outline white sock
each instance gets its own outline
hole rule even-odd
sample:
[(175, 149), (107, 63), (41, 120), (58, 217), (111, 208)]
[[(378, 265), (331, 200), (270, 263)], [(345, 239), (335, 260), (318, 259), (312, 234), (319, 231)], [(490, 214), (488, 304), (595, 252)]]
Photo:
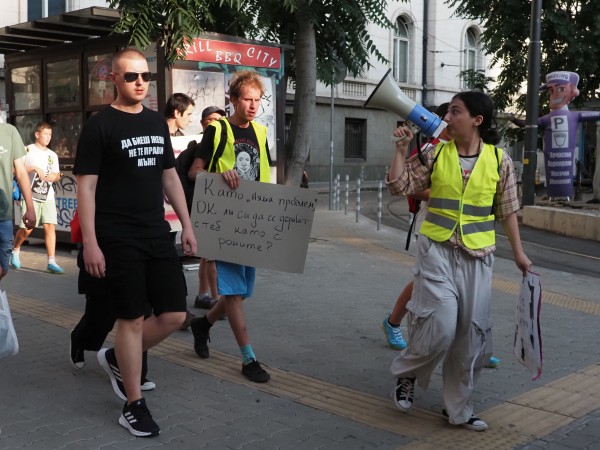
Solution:
[(48, 257), (48, 264), (55, 264), (56, 266), (56, 261), (55, 257)]

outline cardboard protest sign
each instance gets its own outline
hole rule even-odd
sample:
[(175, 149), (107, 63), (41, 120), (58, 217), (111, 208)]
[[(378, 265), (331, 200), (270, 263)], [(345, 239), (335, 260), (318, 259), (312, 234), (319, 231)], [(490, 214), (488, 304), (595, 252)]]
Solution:
[(191, 218), (198, 244), (198, 256), (256, 267), (299, 273), (303, 272), (317, 198), (316, 191), (303, 188), (251, 181), (241, 180), (240, 185), (236, 190), (231, 190), (219, 174), (211, 174), (203, 172), (197, 175), (191, 214)]
[(541, 300), (541, 285), (539, 275), (528, 271), (522, 282), (517, 304), (516, 313), (516, 327), (514, 339), (513, 353), (519, 362), (524, 365), (530, 370), (533, 381), (539, 379), (542, 373), (542, 340), (540, 322)]

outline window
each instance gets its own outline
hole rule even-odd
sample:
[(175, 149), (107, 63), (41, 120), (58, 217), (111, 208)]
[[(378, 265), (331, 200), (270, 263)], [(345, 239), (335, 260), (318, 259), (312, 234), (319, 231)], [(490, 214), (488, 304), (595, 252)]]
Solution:
[[(482, 59), (481, 52), (479, 48), (478, 32), (473, 28), (469, 28), (465, 34), (464, 45), (464, 50), (465, 56), (464, 60), (463, 71), (471, 71), (474, 73), (482, 69)], [(463, 78), (463, 87), (468, 89), (469, 88), (467, 80)]]
[(31, 21), (46, 17), (60, 14), (66, 12), (65, 7), (65, 0), (27, 0), (28, 10), (28, 21)]
[(67, 109), (80, 106), (81, 102), (80, 73), (80, 61), (78, 57), (73, 59), (64, 60), (46, 63), (47, 99), (47, 108), (53, 110), (65, 108)]
[(88, 100), (87, 105), (92, 106), (106, 105), (113, 102), (115, 98), (115, 90), (109, 76), (111, 70), (112, 54), (100, 54), (102, 55), (91, 56), (87, 56), (88, 91)]
[(346, 118), (345, 123), (345, 140), (344, 153), (345, 159), (359, 159), (366, 160), (366, 119), (358, 119)]
[(396, 29), (394, 30), (393, 51), (393, 76), (396, 81), (406, 83), (408, 82), (409, 66), (409, 55), (410, 33), (410, 25), (406, 18), (402, 17), (398, 17), (396, 24)]
[(41, 73), (39, 65), (28, 66), (11, 69), (12, 97), (12, 104), (15, 111), (33, 110), (38, 111), (41, 109)]

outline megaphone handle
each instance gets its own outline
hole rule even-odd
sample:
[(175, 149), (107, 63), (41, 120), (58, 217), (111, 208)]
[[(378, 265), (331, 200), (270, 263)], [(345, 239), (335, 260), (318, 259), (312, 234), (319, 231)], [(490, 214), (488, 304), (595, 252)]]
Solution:
[(409, 138), (405, 135), (401, 137), (398, 137), (394, 135), (392, 135), (391, 138), (392, 142), (397, 143), (401, 142)]

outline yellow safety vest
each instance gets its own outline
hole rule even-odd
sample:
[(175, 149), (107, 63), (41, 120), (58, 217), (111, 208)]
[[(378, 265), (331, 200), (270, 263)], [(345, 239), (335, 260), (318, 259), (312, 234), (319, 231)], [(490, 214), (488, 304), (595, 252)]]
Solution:
[(431, 176), (431, 188), (427, 214), (421, 228), (421, 233), (438, 242), (443, 242), (449, 239), (458, 224), (463, 242), (469, 249), (479, 249), (495, 244), (495, 239), (493, 205), (498, 181), (500, 177), (499, 172), (500, 162), (502, 158), (502, 151), (489, 144), (485, 144), (477, 160), (463, 192), (463, 180), (459, 157), (454, 141), (444, 144), (439, 144), (435, 151), (436, 158)]
[[(208, 167), (210, 172), (221, 173), (234, 167), (236, 161), (236, 157), (234, 149), (234, 137), (232, 129), (227, 119), (222, 119), (212, 122), (209, 126), (216, 127), (213, 146), (215, 150)], [(270, 171), (269, 158), (266, 147), (267, 141), (267, 128), (263, 125), (253, 122), (250, 122), (254, 130), (259, 146), (260, 182), (270, 182)], [(227, 139), (221, 155), (217, 155), (222, 133), (221, 123), (225, 124)]]

